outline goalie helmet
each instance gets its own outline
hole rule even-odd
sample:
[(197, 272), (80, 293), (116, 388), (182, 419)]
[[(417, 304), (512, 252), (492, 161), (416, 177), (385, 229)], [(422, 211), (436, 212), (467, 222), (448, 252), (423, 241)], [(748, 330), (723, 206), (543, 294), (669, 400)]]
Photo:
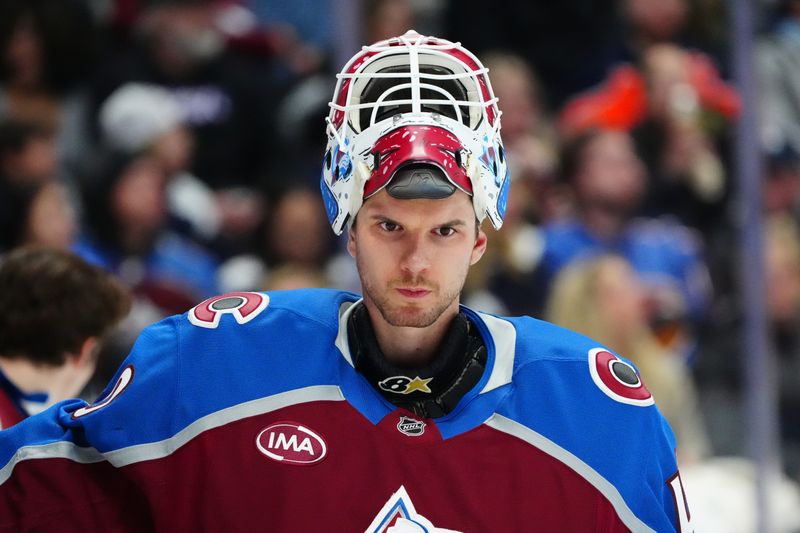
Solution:
[[(441, 198), (459, 189), (471, 196), (478, 221), (488, 217), (496, 229), (501, 226), (506, 207), (509, 179), (504, 150), (500, 136), (500, 113), (485, 68), (476, 57), (457, 43), (408, 31), (405, 35), (366, 46), (350, 60), (339, 74), (327, 122), (328, 143), (323, 162), (321, 187), (328, 217), (334, 232), (340, 234), (357, 213), (364, 201), (391, 183), (390, 194), (397, 197)], [(408, 195), (394, 185), (393, 179), (412, 192)]]

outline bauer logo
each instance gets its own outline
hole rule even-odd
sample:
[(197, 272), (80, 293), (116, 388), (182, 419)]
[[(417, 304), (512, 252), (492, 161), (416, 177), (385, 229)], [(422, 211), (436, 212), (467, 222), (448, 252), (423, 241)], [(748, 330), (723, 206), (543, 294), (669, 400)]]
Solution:
[(327, 455), (327, 446), (321, 436), (309, 428), (294, 422), (284, 421), (275, 423), (262, 430), (257, 436), (256, 443), (258, 450), (272, 460), (285, 464), (298, 465), (311, 465), (321, 462)]

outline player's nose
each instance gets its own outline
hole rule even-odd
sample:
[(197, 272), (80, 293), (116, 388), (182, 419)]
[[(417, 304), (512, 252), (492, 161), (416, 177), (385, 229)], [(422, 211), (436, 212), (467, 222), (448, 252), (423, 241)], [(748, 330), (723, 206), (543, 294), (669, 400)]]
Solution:
[(426, 243), (425, 235), (422, 233), (417, 234), (415, 233), (407, 236), (403, 252), (400, 259), (400, 266), (402, 270), (409, 273), (416, 274), (424, 272), (430, 268), (430, 252)]

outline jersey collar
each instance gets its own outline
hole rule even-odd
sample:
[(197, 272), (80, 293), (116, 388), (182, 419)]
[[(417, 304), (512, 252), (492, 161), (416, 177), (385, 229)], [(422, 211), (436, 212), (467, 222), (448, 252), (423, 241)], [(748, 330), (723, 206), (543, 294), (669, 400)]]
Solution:
[[(478, 329), (484, 341), (488, 353), (484, 378), (479, 383), (481, 394), (489, 392), (511, 382), (513, 373), (516, 339), (516, 328), (508, 321), (488, 314), (475, 311), (462, 305), (460, 309), (469, 318)], [(357, 306), (363, 302), (363, 298), (356, 301), (343, 302), (339, 308), (338, 333), (334, 343), (342, 356), (350, 366), (354, 367), (353, 359), (348, 342), (348, 322), (352, 313)]]

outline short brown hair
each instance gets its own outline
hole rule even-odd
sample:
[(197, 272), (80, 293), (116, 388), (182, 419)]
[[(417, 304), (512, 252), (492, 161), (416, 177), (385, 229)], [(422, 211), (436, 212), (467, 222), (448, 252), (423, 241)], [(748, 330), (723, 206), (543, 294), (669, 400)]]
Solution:
[(77, 354), (85, 340), (90, 337), (101, 337), (128, 314), (131, 304), (130, 294), (112, 275), (72, 254), (56, 250), (30, 247), (17, 249), (8, 254), (0, 265), (0, 355), (12, 359), (25, 359), (37, 364), (56, 366), (63, 365), (68, 354)]
[(580, 133), (566, 142), (562, 148), (559, 164), (559, 174), (562, 181), (567, 184), (575, 185), (575, 177), (580, 173), (583, 168), (586, 149), (594, 140), (602, 136), (607, 130), (595, 128), (591, 128)]

